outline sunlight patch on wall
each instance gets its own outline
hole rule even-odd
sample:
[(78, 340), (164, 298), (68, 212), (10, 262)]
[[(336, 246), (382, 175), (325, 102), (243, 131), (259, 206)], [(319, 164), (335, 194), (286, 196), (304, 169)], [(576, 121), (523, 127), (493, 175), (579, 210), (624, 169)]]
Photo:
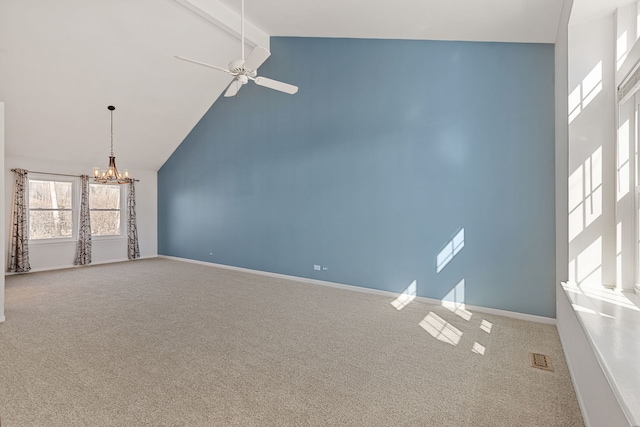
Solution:
[(635, 35), (636, 35), (635, 39), (638, 40), (639, 37), (640, 39), (640, 4), (636, 4), (636, 28)]
[(463, 278), (443, 297), (441, 305), (465, 320), (469, 321), (473, 314), (469, 311), (465, 309), (465, 279)]
[(569, 262), (569, 281), (574, 282), (579, 284), (586, 283), (601, 285), (602, 283), (602, 237), (598, 237), (574, 259)]
[(455, 235), (444, 247), (438, 254), (436, 258), (436, 272), (439, 273), (455, 256), (464, 246), (464, 228), (461, 228)]
[(569, 94), (568, 101), (569, 108), (568, 115), (568, 120), (569, 124), (589, 105), (602, 90), (602, 60), (596, 65), (576, 88)]
[(621, 221), (616, 224), (616, 282), (619, 286), (622, 282), (622, 223)]
[(579, 84), (569, 95), (568, 101), (569, 105), (569, 124), (580, 114), (582, 110), (581, 97), (581, 87)]
[(568, 198), (569, 208), (569, 241), (573, 240), (576, 236), (580, 234), (584, 228), (583, 208), (582, 210), (583, 202), (584, 181), (583, 176), (583, 165), (580, 165), (569, 177), (569, 194)]
[(628, 49), (628, 32), (624, 31), (618, 39), (616, 45), (616, 70), (619, 70), (627, 57), (629, 52)]
[(601, 60), (585, 78), (582, 83), (582, 94), (583, 104), (582, 108), (585, 109), (602, 90), (602, 62)]
[(398, 310), (400, 310), (407, 306), (408, 304), (416, 298), (417, 294), (417, 280), (413, 280), (410, 285), (406, 288), (400, 296), (390, 303)]
[(433, 312), (429, 312), (429, 314), (418, 324), (433, 337), (438, 340), (454, 346), (458, 345), (463, 334), (462, 332)]
[(571, 241), (602, 214), (602, 148), (598, 147), (596, 151), (581, 165), (569, 176), (569, 240)]
[(617, 201), (620, 201), (630, 190), (630, 157), (629, 153), (630, 145), (630, 124), (628, 119), (618, 128), (617, 166)]

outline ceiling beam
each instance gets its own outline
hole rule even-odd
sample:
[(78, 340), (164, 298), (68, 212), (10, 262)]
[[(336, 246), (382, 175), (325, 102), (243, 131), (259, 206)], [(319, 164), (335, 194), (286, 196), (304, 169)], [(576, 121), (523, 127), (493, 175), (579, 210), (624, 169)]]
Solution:
[[(237, 13), (218, 0), (174, 0), (204, 19), (222, 29), (240, 40), (241, 38), (241, 15)], [(269, 49), (270, 41), (270, 36), (250, 22), (245, 19), (245, 44), (251, 47), (258, 45)]]

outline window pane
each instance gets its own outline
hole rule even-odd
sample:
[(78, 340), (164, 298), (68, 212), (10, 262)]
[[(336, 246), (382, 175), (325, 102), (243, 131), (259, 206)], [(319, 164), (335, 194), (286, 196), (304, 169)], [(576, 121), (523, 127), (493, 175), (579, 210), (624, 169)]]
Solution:
[(89, 205), (91, 209), (120, 209), (120, 185), (110, 185), (90, 184), (90, 192)]
[(43, 181), (39, 180), (29, 180), (29, 209), (43, 208), (50, 209), (72, 209), (72, 182)]
[(72, 211), (29, 211), (29, 239), (42, 239), (57, 238), (72, 237)]
[(118, 235), (120, 234), (120, 211), (91, 211), (91, 230), (93, 236)]

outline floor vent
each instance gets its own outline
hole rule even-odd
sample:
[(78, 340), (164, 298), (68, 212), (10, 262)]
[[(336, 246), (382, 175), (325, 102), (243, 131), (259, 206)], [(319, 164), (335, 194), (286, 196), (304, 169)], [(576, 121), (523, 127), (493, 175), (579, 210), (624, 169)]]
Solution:
[(531, 362), (531, 366), (535, 368), (551, 371), (553, 371), (553, 367), (552, 367), (550, 359), (547, 355), (535, 353), (530, 353)]

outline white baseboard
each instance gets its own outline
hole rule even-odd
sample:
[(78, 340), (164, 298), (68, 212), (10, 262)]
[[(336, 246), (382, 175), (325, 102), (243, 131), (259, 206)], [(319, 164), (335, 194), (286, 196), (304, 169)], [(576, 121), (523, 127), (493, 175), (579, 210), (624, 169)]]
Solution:
[(4, 315), (0, 316), (0, 323), (4, 322), (6, 319)]
[[(80, 268), (88, 267), (96, 265), (107, 264), (128, 261), (136, 261), (134, 260), (130, 260), (127, 258), (123, 258), (121, 259), (116, 259), (106, 260), (95, 262), (85, 265), (67, 265), (32, 269), (28, 272), (5, 272), (5, 276), (9, 276), (13, 275), (24, 274), (39, 272), (59, 270), (63, 269)], [(158, 256), (156, 255), (147, 256), (138, 258), (136, 260), (155, 258)]]
[[(162, 255), (158, 255), (158, 258), (163, 258), (220, 268), (278, 278), (331, 287), (354, 291), (380, 295), (397, 298), (400, 294), (394, 292), (332, 282), (296, 276), (287, 275), (220, 264), (177, 257)], [(556, 324), (556, 319), (552, 318), (522, 313), (492, 308), (463, 304), (464, 308), (470, 310), (483, 313), (503, 316), (522, 320), (548, 324)], [(430, 304), (441, 305), (446, 306), (454, 304), (459, 307), (462, 305), (441, 300), (418, 296), (414, 300)]]

